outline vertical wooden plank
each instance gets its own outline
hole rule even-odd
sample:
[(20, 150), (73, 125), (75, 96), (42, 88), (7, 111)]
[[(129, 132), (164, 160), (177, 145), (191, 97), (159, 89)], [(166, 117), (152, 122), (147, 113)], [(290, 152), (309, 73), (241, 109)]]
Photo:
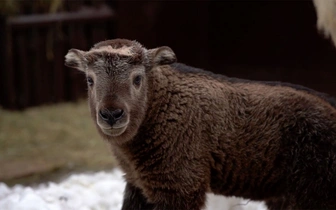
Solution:
[(17, 93), (18, 98), (17, 103), (18, 103), (18, 107), (23, 109), (29, 106), (29, 93), (30, 89), (29, 78), (29, 68), (28, 61), (32, 55), (27, 53), (28, 46), (27, 33), (24, 31), (19, 30), (17, 33), (17, 38), (15, 44), (15, 48), (18, 52), (18, 56), (19, 62), (16, 62), (16, 70), (17, 74), (16, 81), (16, 86), (18, 90)]
[[(0, 15), (0, 31), (2, 31), (2, 33), (0, 33), (0, 45), (4, 47), (1, 47), (0, 50), (0, 76), (3, 80), (4, 79), (7, 77), (5, 76), (6, 70), (6, 58), (5, 60), (7, 46), (6, 43), (6, 37), (7, 33), (5, 33), (6, 29), (6, 21), (5, 16)], [(5, 106), (6, 101), (5, 100), (5, 84), (6, 83), (2, 82), (0, 84), (0, 106)]]
[(31, 29), (31, 45), (35, 56), (32, 57), (32, 66), (31, 70), (33, 83), (32, 88), (33, 93), (32, 96), (32, 105), (37, 105), (41, 104), (43, 100), (42, 91), (43, 86), (42, 85), (42, 78), (41, 74), (42, 74), (41, 64), (41, 60), (40, 55), (44, 53), (41, 53), (41, 47), (39, 29), (36, 27)]
[(26, 50), (27, 55), (25, 56), (29, 56), (27, 60), (27, 65), (26, 67), (28, 75), (28, 78), (26, 78), (27, 82), (27, 84), (29, 87), (29, 92), (28, 98), (29, 98), (27, 107), (28, 106), (29, 108), (35, 104), (34, 97), (34, 89), (36, 82), (34, 76), (34, 57), (30, 56), (32, 55), (36, 55), (36, 49), (35, 51), (36, 46), (34, 44), (34, 38), (32, 34), (33, 34), (34, 29), (33, 28), (29, 28), (25, 30), (26, 32), (26, 40), (27, 52)]
[(54, 101), (56, 102), (60, 102), (65, 100), (65, 75), (64, 71), (66, 70), (64, 64), (64, 57), (66, 54), (65, 44), (66, 44), (62, 38), (57, 36), (54, 40), (54, 49), (53, 70), (53, 76), (54, 74), (53, 80), (52, 91), (54, 95)]
[(4, 93), (5, 103), (4, 103), (6, 108), (13, 109), (17, 108), (16, 105), (16, 89), (14, 83), (15, 73), (14, 75), (13, 60), (13, 50), (12, 29), (10, 25), (7, 25), (5, 30), (6, 36), (6, 53), (5, 57), (6, 63), (6, 71), (4, 79), (3, 77), (4, 86), (6, 91)]
[[(40, 53), (39, 57), (40, 61), (40, 65), (42, 81), (42, 88), (41, 92), (42, 96), (42, 100), (41, 104), (46, 104), (51, 102), (52, 100), (52, 93), (51, 89), (52, 83), (52, 74), (53, 74), (51, 66), (51, 62), (48, 58), (47, 56), (48, 50), (52, 51), (52, 47), (48, 48), (49, 47), (47, 43), (47, 41), (51, 41), (53, 40), (48, 40), (49, 32), (49, 31), (52, 26), (48, 26), (46, 27), (40, 27), (39, 40), (40, 38)], [(49, 53), (53, 54), (53, 52)]]

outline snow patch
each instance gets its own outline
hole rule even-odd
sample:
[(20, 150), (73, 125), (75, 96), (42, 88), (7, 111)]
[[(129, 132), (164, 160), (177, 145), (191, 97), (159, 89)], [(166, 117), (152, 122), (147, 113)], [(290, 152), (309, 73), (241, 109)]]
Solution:
[[(13, 187), (9, 187), (5, 184), (0, 182), (0, 209), (13, 210), (117, 210), (121, 209), (123, 194), (125, 183), (122, 178), (122, 172), (116, 169), (110, 172), (102, 172), (87, 174), (76, 174), (72, 175), (60, 183), (53, 183), (53, 182), (41, 184), (36, 187), (17, 185)], [(260, 202), (254, 202), (232, 197), (230, 198), (209, 194), (207, 204), (206, 210), (267, 210), (264, 204)]]

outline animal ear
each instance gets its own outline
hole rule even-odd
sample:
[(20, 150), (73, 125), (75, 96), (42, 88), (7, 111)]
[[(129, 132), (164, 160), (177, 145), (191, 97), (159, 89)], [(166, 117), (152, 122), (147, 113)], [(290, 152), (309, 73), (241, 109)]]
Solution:
[(77, 69), (81, 71), (85, 71), (86, 68), (85, 67), (87, 64), (87, 62), (84, 56), (84, 54), (85, 52), (80, 50), (74, 49), (70, 49), (66, 55), (65, 58), (65, 65), (69, 67)]
[(177, 61), (176, 56), (172, 49), (166, 46), (161, 47), (148, 50), (147, 53), (148, 56), (152, 66), (162, 65), (171, 64)]

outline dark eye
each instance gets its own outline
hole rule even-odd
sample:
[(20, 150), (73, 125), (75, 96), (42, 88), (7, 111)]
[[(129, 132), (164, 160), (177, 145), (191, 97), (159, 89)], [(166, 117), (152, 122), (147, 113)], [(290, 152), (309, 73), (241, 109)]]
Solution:
[(136, 86), (140, 86), (142, 77), (139, 75), (135, 77), (133, 81), (133, 84)]
[(87, 77), (87, 82), (88, 86), (93, 86), (94, 83), (92, 78), (91, 77)]

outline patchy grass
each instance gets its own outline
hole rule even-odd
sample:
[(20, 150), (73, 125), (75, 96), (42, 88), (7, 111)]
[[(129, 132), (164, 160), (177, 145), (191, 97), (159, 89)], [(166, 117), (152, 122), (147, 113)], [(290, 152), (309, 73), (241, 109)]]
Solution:
[(58, 105), (46, 106), (31, 108), (21, 112), (19, 111), (14, 112), (0, 109), (0, 181), (6, 182), (10, 184), (19, 183), (23, 183), (38, 182), (42, 180), (54, 179), (54, 174), (62, 174), (77, 171), (91, 171), (109, 169), (115, 166), (115, 162), (107, 144), (99, 136), (89, 114), (88, 106), (86, 101), (81, 101), (77, 103), (67, 103)]

